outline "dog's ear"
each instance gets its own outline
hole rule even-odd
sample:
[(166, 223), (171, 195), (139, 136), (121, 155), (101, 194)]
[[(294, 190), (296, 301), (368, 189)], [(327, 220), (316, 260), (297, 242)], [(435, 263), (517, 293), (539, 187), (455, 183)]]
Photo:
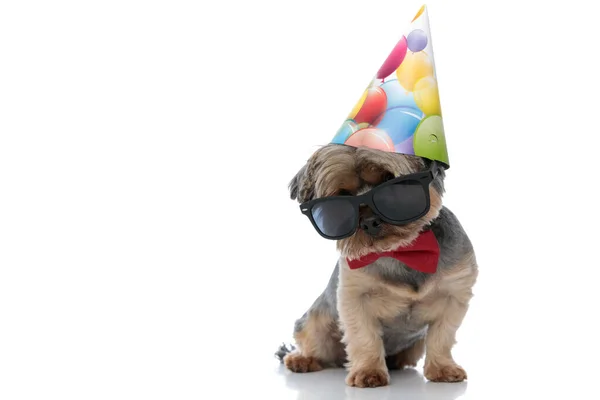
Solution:
[(290, 182), (289, 185), (290, 197), (292, 200), (296, 200), (300, 203), (304, 202), (312, 198), (313, 194), (313, 186), (310, 180), (308, 172), (308, 163), (302, 167)]
[[(444, 194), (445, 192), (445, 187), (444, 182), (446, 174), (444, 168), (439, 167), (437, 177), (433, 180), (432, 185), (436, 191), (440, 194), (440, 196)], [(432, 162), (428, 160), (424, 162), (428, 170), (431, 166)]]

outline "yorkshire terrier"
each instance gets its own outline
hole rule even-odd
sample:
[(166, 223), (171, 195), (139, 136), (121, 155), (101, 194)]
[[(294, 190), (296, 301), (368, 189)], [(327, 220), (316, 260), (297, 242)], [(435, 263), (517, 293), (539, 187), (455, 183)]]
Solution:
[[(466, 315), (478, 273), (478, 268), (472, 244), (455, 215), (442, 204), (445, 170), (436, 162), (414, 156), (330, 143), (316, 151), (290, 182), (290, 197), (301, 204), (301, 209), (321, 236), (335, 240), (340, 256), (325, 290), (296, 322), (293, 335), (296, 345), (289, 348), (282, 346), (276, 354), (289, 370), (296, 372), (311, 372), (330, 367), (345, 367), (347, 371), (346, 384), (358, 387), (377, 387), (389, 384), (389, 370), (415, 366), (425, 354), (424, 375), (428, 380), (438, 382), (459, 382), (468, 378), (465, 370), (455, 362), (452, 354), (456, 333)], [(420, 270), (386, 254), (400, 248), (410, 248), (422, 234), (437, 241), (437, 263), (431, 271)], [(383, 256), (369, 259), (375, 253)], [(356, 262), (367, 258), (357, 267)]]

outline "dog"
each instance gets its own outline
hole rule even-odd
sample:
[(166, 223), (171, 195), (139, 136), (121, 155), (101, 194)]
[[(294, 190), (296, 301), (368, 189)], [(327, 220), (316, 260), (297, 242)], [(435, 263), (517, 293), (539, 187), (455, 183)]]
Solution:
[[(295, 323), (293, 337), (296, 345), (289, 348), (283, 345), (276, 354), (289, 370), (300, 373), (319, 371), (325, 368), (345, 367), (347, 371), (346, 381), (347, 385), (364, 388), (389, 385), (389, 370), (415, 366), (425, 356), (423, 374), (431, 382), (459, 382), (468, 378), (465, 370), (455, 362), (451, 351), (456, 342), (455, 336), (467, 312), (477, 278), (478, 268), (472, 244), (456, 216), (442, 204), (445, 172), (442, 167), (428, 186), (430, 203), (423, 216), (403, 226), (379, 221), (376, 230), (370, 229), (369, 221), (374, 212), (364, 205), (359, 208), (359, 226), (353, 234), (336, 241), (340, 257), (324, 291)], [(338, 195), (358, 196), (395, 178), (429, 170), (433, 162), (420, 157), (329, 143), (317, 150), (289, 183), (290, 197), (300, 203)], [(363, 268), (349, 269), (349, 261), (374, 253), (381, 253), (412, 244), (423, 231), (432, 231), (439, 246), (437, 268), (434, 273), (423, 273), (394, 258), (381, 257)]]

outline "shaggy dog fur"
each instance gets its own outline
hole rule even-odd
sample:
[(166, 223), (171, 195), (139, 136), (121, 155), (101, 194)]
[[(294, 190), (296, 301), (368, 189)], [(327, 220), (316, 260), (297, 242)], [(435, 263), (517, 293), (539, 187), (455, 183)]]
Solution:
[[(337, 241), (340, 258), (324, 291), (296, 322), (294, 330), (295, 347), (289, 348), (282, 346), (277, 354), (289, 370), (296, 372), (313, 372), (329, 367), (346, 367), (348, 371), (346, 382), (349, 386), (366, 387), (384, 386), (389, 383), (389, 370), (413, 366), (425, 355), (424, 374), (429, 381), (458, 382), (467, 378), (466, 371), (455, 362), (451, 353), (457, 331), (467, 311), (478, 272), (477, 263), (471, 243), (455, 215), (441, 204), (444, 191), (444, 171), (430, 185), (431, 208), (423, 218), (404, 226), (383, 224), (381, 232), (374, 237), (359, 229), (350, 237)], [(301, 203), (313, 199), (345, 193), (360, 194), (392, 178), (425, 170), (429, 167), (428, 162), (418, 157), (332, 144), (318, 149), (290, 182), (291, 198)], [(368, 266), (355, 270), (349, 270), (346, 260), (359, 258), (367, 253), (385, 251), (409, 244), (425, 229), (433, 230), (440, 247), (440, 257), (436, 274), (427, 274), (411, 269), (396, 259), (382, 258)], [(370, 216), (370, 210), (361, 208), (360, 217)]]

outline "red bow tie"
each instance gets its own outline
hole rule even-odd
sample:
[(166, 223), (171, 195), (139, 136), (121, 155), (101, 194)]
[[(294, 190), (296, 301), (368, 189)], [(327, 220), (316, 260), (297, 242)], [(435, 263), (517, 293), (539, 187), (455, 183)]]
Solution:
[(408, 246), (399, 248), (395, 250), (381, 253), (371, 253), (359, 259), (348, 261), (349, 269), (356, 269), (361, 268), (370, 264), (382, 257), (389, 257), (394, 258), (402, 262), (411, 268), (424, 273), (436, 273), (439, 256), (439, 245), (435, 236), (431, 230), (429, 230), (420, 234), (415, 241)]

